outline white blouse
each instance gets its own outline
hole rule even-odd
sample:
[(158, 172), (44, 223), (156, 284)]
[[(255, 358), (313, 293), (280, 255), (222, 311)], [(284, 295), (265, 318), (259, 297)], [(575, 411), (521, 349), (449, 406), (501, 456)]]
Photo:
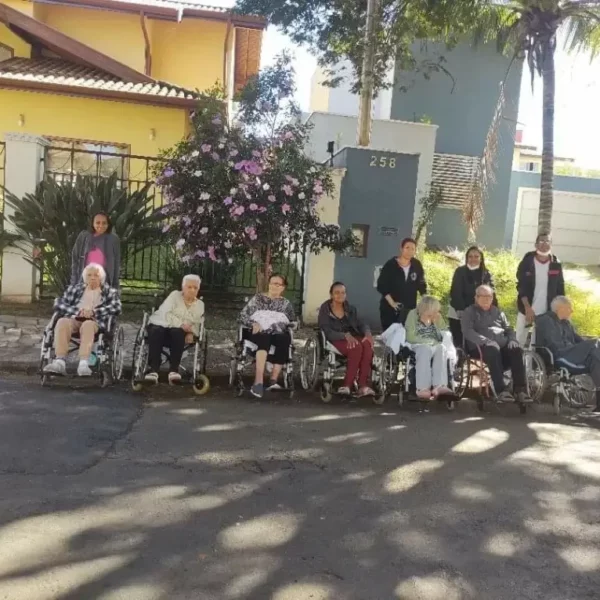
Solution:
[(204, 316), (204, 301), (197, 299), (189, 306), (186, 305), (181, 291), (173, 291), (161, 305), (158, 310), (153, 313), (149, 319), (149, 323), (154, 325), (171, 328), (179, 328), (186, 322), (192, 325), (192, 330), (195, 336), (199, 335), (200, 325)]

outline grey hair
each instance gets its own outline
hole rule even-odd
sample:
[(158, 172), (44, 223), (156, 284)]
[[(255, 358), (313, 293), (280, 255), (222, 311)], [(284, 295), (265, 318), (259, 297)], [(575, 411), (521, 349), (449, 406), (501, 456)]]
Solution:
[(481, 295), (481, 292), (487, 292), (488, 295), (492, 295), (492, 297), (494, 293), (492, 288), (488, 285), (483, 284), (485, 285), (481, 285), (476, 288), (476, 296)]
[(87, 275), (89, 271), (94, 270), (98, 272), (100, 280), (102, 285), (106, 282), (106, 273), (104, 268), (100, 264), (94, 263), (90, 263), (83, 269), (82, 276), (83, 283), (87, 283)]
[(197, 282), (199, 288), (201, 284), (201, 277), (195, 274), (187, 274), (183, 277), (181, 286), (183, 290), (183, 288), (188, 280)]
[(564, 304), (568, 305), (572, 308), (572, 303), (570, 299), (569, 298), (565, 296), (559, 295), (554, 298), (551, 303), (551, 309), (554, 313), (555, 312), (559, 306)]
[(432, 296), (426, 295), (421, 297), (416, 309), (419, 316), (421, 316), (426, 313), (429, 312), (439, 311), (441, 307), (439, 300)]

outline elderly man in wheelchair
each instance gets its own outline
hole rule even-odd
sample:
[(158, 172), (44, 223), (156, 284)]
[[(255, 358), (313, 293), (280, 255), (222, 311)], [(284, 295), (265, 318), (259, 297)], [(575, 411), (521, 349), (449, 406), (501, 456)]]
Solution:
[[(203, 301), (198, 296), (202, 279), (196, 274), (188, 274), (183, 277), (181, 289), (173, 291), (152, 314), (144, 313), (143, 322), (136, 337), (133, 355), (133, 373), (132, 386), (135, 391), (139, 391), (144, 383), (157, 384), (159, 380), (159, 371), (163, 362), (169, 362), (168, 381), (170, 385), (179, 384), (182, 380), (181, 371), (192, 380), (194, 391), (197, 395), (203, 395), (208, 391), (210, 384), (204, 372), (206, 364), (207, 338), (204, 326), (205, 307)], [(192, 370), (185, 369), (181, 364), (186, 351), (193, 349), (194, 359)]]
[[(98, 363), (104, 384), (110, 379), (119, 377), (122, 370), (123, 331), (120, 327), (115, 336), (116, 317), (121, 313), (121, 303), (118, 291), (106, 284), (106, 274), (101, 264), (89, 263), (83, 271), (83, 282), (69, 286), (62, 296), (55, 301), (55, 312), (45, 331), (42, 346), (42, 382), (45, 383), (48, 377), (54, 375), (66, 376), (66, 361), (68, 354), (78, 348), (79, 352), (79, 361), (77, 373), (80, 377), (88, 377), (92, 375), (91, 367)], [(91, 354), (95, 341), (99, 342), (96, 352)], [(110, 370), (105, 369), (106, 363), (110, 364)]]
[[(550, 362), (550, 367), (554, 369), (558, 368), (562, 380), (562, 372), (575, 377), (584, 374), (590, 374), (595, 388), (595, 407), (594, 412), (600, 413), (600, 343), (598, 339), (585, 339), (577, 334), (570, 320), (573, 311), (571, 302), (566, 296), (558, 296), (551, 302), (551, 310), (537, 317), (535, 321), (536, 339), (536, 351), (545, 356), (546, 360)], [(570, 404), (584, 404), (590, 395), (582, 388), (582, 402), (573, 402), (573, 398), (568, 398)]]

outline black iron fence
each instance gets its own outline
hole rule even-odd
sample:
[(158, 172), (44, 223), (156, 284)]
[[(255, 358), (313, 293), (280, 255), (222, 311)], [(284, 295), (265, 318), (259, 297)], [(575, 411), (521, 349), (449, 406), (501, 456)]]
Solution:
[[(165, 240), (157, 240), (156, 244), (142, 245), (122, 240), (121, 284), (125, 302), (146, 301), (147, 297), (178, 287), (184, 274), (192, 272), (202, 276), (202, 293), (206, 301), (215, 307), (228, 309), (239, 307), (245, 298), (256, 291), (256, 262), (250, 257), (229, 265), (206, 260), (189, 266), (183, 265), (177, 260), (172, 244)], [(128, 154), (119, 151), (89, 150), (59, 146), (51, 146), (46, 149), (44, 160), (44, 175), (64, 185), (71, 185), (78, 176), (88, 176), (98, 180), (117, 175), (117, 185), (131, 193), (149, 187), (146, 199), (149, 208), (158, 209), (163, 205), (164, 200), (161, 188), (154, 183), (154, 174), (162, 160), (158, 158)], [(304, 248), (289, 248), (285, 255), (274, 262), (273, 269), (287, 277), (289, 283), (287, 293), (300, 311), (302, 303), (304, 286), (305, 258)], [(40, 288), (40, 296), (50, 296), (50, 291), (44, 288), (42, 274)]]

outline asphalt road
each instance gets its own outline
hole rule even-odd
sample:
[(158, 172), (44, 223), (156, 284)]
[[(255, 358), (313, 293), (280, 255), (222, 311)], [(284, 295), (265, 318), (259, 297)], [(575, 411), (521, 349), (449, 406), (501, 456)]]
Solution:
[(600, 597), (600, 420), (520, 414), (512, 407), (483, 416), (464, 409), (449, 414), (441, 407), (428, 415), (364, 406), (324, 406), (314, 402), (255, 402), (218, 392), (198, 402), (187, 400), (185, 389), (162, 399), (156, 393), (146, 401), (124, 390), (103, 391), (92, 386), (40, 388), (34, 380), (0, 378), (0, 600), (530, 600), (591, 600)]

